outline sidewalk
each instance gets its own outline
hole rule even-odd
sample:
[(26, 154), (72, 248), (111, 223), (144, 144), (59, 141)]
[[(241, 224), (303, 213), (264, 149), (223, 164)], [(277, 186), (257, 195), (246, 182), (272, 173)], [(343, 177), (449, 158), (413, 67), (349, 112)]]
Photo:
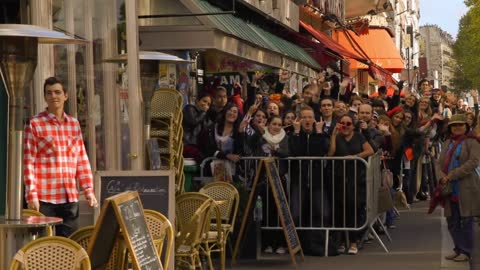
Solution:
[[(306, 257), (304, 262), (299, 264), (298, 269), (307, 270), (327, 269), (352, 270), (360, 270), (364, 269), (373, 270), (462, 270), (468, 269), (467, 264), (450, 262), (443, 260), (443, 256), (451, 251), (451, 241), (446, 227), (446, 223), (442, 217), (442, 210), (438, 209), (431, 215), (427, 215), (428, 202), (421, 202), (413, 205), (411, 210), (400, 211), (401, 215), (396, 222), (397, 228), (389, 231), (394, 242), (389, 242), (383, 235), (382, 239), (391, 253), (385, 253), (376, 240), (368, 244), (355, 256), (344, 255), (333, 257)], [(241, 261), (232, 269), (239, 270), (274, 269), (293, 269), (289, 255), (284, 255), (268, 261)]]

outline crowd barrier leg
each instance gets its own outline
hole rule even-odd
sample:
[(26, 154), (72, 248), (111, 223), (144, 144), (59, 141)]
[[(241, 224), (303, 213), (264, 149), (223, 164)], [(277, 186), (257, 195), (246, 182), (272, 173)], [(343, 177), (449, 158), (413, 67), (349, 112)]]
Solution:
[(394, 205), (393, 210), (394, 212), (397, 217), (400, 217), (400, 213), (396, 207)]
[(391, 241), (392, 243), (392, 239), (389, 233), (387, 228), (385, 226), (379, 216), (377, 219), (377, 223), (378, 222), (380, 226), (383, 230), (386, 236), (390, 243)]
[(329, 241), (329, 232), (331, 232), (327, 229), (326, 231), (325, 229), (325, 248), (324, 257), (328, 257), (328, 253)]
[(375, 238), (379, 243), (386, 253), (390, 253), (389, 252), (388, 248), (387, 248), (378, 234), (375, 230), (373, 226), (377, 221), (379, 219), (377, 218), (369, 224), (369, 230), (367, 230), (373, 234)]

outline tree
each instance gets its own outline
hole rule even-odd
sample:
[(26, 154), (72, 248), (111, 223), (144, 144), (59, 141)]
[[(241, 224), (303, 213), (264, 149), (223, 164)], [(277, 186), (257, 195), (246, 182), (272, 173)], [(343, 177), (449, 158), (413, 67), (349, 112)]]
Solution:
[(457, 39), (453, 47), (454, 55), (458, 65), (455, 68), (454, 78), (452, 81), (456, 89), (465, 91), (474, 88), (480, 88), (480, 74), (478, 71), (480, 67), (480, 0), (466, 0), (465, 3), (470, 10), (462, 17), (459, 23), (459, 32), (457, 36)]

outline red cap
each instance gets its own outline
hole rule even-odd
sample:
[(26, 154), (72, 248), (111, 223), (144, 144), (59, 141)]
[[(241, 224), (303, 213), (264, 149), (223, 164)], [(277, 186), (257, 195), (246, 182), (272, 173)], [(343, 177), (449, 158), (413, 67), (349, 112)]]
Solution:
[(398, 106), (396, 107), (395, 107), (387, 112), (388, 117), (390, 117), (390, 118), (394, 115), (396, 114), (404, 111), (403, 108), (402, 108)]

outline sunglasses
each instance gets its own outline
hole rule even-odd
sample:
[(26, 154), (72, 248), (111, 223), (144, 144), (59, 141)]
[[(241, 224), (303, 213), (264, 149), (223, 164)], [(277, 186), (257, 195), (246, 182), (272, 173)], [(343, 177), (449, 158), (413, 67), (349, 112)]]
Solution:
[(466, 124), (462, 123), (453, 123), (455, 124), (451, 124), (450, 126), (455, 127), (462, 127)]
[(352, 124), (352, 122), (340, 122), (341, 125), (346, 126), (351, 126)]

